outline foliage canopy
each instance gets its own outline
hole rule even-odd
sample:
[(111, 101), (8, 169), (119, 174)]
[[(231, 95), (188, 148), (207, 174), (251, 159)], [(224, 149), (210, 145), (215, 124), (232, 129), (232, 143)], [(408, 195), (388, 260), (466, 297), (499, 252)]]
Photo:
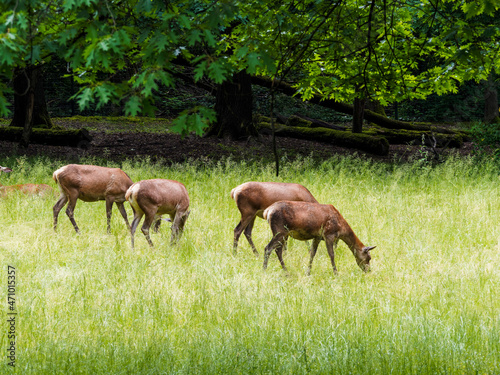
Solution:
[[(341, 101), (352, 101), (356, 96), (379, 101), (384, 104), (410, 98), (424, 98), (433, 93), (455, 92), (461, 83), (468, 80), (483, 81), (500, 63), (500, 29), (499, 16), (500, 0), (464, 1), (436, 0), (377, 1), (361, 2), (354, 0), (327, 2), (317, 0), (273, 2), (261, 0), (242, 1), (232, 0), (213, 1), (205, 0), (174, 1), (146, 0), (101, 1), (93, 0), (1, 0), (0, 24), (0, 115), (5, 116), (10, 111), (4, 93), (9, 90), (8, 80), (25, 67), (47, 63), (56, 56), (68, 61), (68, 72), (84, 87), (75, 95), (81, 110), (91, 104), (124, 103), (126, 115), (153, 114), (155, 96), (160, 85), (171, 87), (175, 85), (178, 73), (190, 73), (196, 81), (207, 79), (219, 84), (228, 79), (237, 71), (244, 70), (251, 74), (291, 79), (295, 84), (298, 94), (305, 100), (315, 94)], [(198, 108), (182, 115), (176, 127), (182, 132), (194, 130), (199, 134), (214, 117), (207, 109)]]

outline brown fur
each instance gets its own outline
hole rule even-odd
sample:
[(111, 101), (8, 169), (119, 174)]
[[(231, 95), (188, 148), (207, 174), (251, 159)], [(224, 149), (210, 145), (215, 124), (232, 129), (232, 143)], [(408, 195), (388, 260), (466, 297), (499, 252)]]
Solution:
[(4, 186), (2, 184), (0, 187), (0, 196), (2, 197), (6, 196), (10, 193), (16, 192), (17, 191), (27, 195), (31, 195), (48, 196), (54, 194), (54, 190), (51, 186), (44, 184), (21, 184), (17, 185)]
[(60, 168), (53, 173), (53, 178), (60, 188), (61, 194), (59, 199), (53, 207), (54, 225), (54, 230), (56, 230), (58, 216), (61, 209), (68, 202), (66, 213), (78, 234), (79, 229), (74, 219), (74, 210), (78, 199), (87, 202), (93, 202), (101, 200), (106, 200), (107, 226), (107, 231), (110, 232), (110, 224), (113, 202), (117, 205), (121, 214), (130, 229), (130, 226), (124, 206), (126, 190), (134, 183), (125, 172), (118, 168), (110, 168), (91, 165), (83, 165), (71, 164)]
[[(0, 197), (4, 197), (11, 193), (20, 192), (27, 195), (32, 195), (47, 196), (53, 194), (54, 191), (52, 187), (46, 184), (21, 184), (6, 186), (0, 184)], [(5, 167), (0, 166), (0, 172), (4, 172), (6, 173), (12, 171), (12, 169)]]
[(371, 258), (369, 251), (376, 247), (365, 247), (355, 234), (347, 222), (333, 205), (325, 205), (316, 203), (304, 202), (280, 201), (265, 209), (263, 216), (269, 223), (274, 236), (265, 249), (263, 269), (266, 269), (270, 253), (275, 250), (283, 269), (286, 270), (282, 255), (282, 250), (289, 236), (302, 241), (313, 240), (310, 252), (310, 260), (307, 274), (310, 274), (312, 263), (320, 241), (324, 239), (335, 274), (337, 270), (334, 259), (334, 251), (340, 239), (346, 243), (355, 257), (358, 265), (364, 272), (368, 271)]
[(251, 235), (256, 216), (263, 217), (263, 211), (271, 205), (276, 202), (284, 200), (293, 201), (317, 202), (308, 189), (301, 185), (292, 183), (260, 182), (247, 182), (231, 190), (231, 198), (234, 199), (241, 214), (241, 219), (234, 231), (234, 242), (233, 247), (234, 253), (236, 253), (239, 238), (244, 230), (246, 237), (252, 248), (255, 255), (258, 256), (258, 252), (252, 240)]
[(189, 214), (189, 198), (187, 190), (183, 184), (177, 181), (162, 179), (153, 179), (151, 180), (145, 180), (134, 183), (127, 191), (126, 196), (134, 211), (134, 217), (131, 227), (131, 234), (132, 248), (134, 248), (134, 237), (136, 229), (141, 219), (145, 214), (145, 219), (141, 229), (151, 247), (154, 247), (149, 234), (149, 230), (154, 220), (160, 218), (165, 214), (169, 215), (172, 222), (172, 226), (171, 243), (175, 243), (181, 236), (183, 231), (184, 226)]

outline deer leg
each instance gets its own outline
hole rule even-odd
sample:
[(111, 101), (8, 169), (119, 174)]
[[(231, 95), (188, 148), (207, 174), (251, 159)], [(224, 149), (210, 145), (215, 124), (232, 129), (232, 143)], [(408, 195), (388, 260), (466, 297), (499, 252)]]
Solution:
[(185, 224), (189, 216), (190, 212), (191, 211), (183, 212), (177, 211), (175, 217), (173, 221), (172, 230), (172, 234), (171, 243), (173, 244), (177, 242), (180, 238), (182, 236)]
[(112, 206), (114, 202), (112, 198), (107, 197), (106, 200), (106, 208), (107, 226), (107, 233), (109, 234), (111, 233), (110, 228), (110, 224), (112, 213)]
[(333, 270), (334, 273), (337, 274), (337, 269), (335, 264), (335, 260), (334, 251), (335, 250), (337, 246), (338, 240), (337, 238), (333, 239), (325, 239), (327, 250), (328, 253), (330, 257)]
[(130, 230), (130, 225), (128, 219), (127, 213), (125, 209), (124, 204), (123, 202), (115, 202), (119, 210), (119, 211), (124, 219), (128, 229)]
[(251, 246), (254, 253), (254, 255), (258, 257), (259, 254), (252, 240), (252, 239), (251, 235), (256, 217), (255, 215), (248, 224), (244, 231), (245, 236)]
[(154, 221), (153, 230), (156, 234), (157, 233), (159, 232), (161, 225), (161, 221), (162, 219), (160, 215), (158, 218), (157, 216), (155, 223)]
[(154, 220), (155, 215), (146, 213), (145, 215), (145, 219), (141, 229), (142, 232), (145, 236), (150, 246), (150, 247), (154, 247), (154, 246), (149, 234), (149, 230)]
[(142, 218), (143, 214), (142, 212), (136, 211), (134, 209), (134, 218), (131, 225), (130, 229), (131, 235), (131, 246), (133, 250), (134, 248), (134, 238), (135, 232), (139, 223)]
[[(234, 230), (234, 238), (233, 251), (235, 255), (237, 252), (238, 240), (242, 233), (253, 219), (255, 218), (255, 214), (250, 216), (242, 217), (240, 221)], [(254, 254), (255, 252), (257, 250), (254, 250)]]
[(313, 260), (316, 254), (318, 246), (322, 239), (314, 238), (310, 249), (310, 259), (308, 268), (307, 273), (308, 277), (309, 275), (310, 277)]
[(68, 205), (66, 209), (66, 213), (69, 219), (73, 225), (76, 232), (77, 233), (79, 233), (79, 229), (74, 218), (74, 210), (76, 205), (77, 199), (77, 197), (71, 197), (70, 195)]
[(54, 231), (56, 231), (57, 225), (58, 216), (60, 211), (68, 201), (68, 197), (64, 194), (61, 194), (61, 196), (53, 207), (53, 225)]
[(176, 214), (172, 221), (173, 223), (171, 227), (171, 245), (174, 245), (179, 239), (182, 232), (181, 228), (180, 230), (181, 220), (182, 215), (180, 212), (176, 212)]
[(278, 244), (275, 248), (275, 251), (279, 260), (283, 270), (286, 271), (287, 271), (287, 269), (284, 263), (283, 258), (283, 249), (286, 248), (287, 240), (288, 240), (288, 236), (285, 236), (282, 241), (278, 242)]
[[(263, 270), (267, 269), (268, 260), (271, 253), (274, 250), (279, 246), (283, 247), (283, 240), (285, 236), (283, 234), (279, 233), (274, 236), (266, 247), (264, 251), (264, 257)], [(284, 264), (281, 265), (284, 266)], [(279, 254), (278, 257), (279, 259)]]

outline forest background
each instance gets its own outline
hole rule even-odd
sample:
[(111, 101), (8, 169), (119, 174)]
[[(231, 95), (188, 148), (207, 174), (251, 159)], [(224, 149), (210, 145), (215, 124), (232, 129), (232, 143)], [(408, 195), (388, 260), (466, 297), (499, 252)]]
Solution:
[[(158, 2), (152, 1), (108, 2), (104, 8), (92, 1), (67, 0), (42, 2), (3, 1), (0, 40), (0, 114), (12, 116), (11, 126), (23, 129), (2, 129), (4, 139), (10, 136), (25, 147), (39, 136), (31, 130), (36, 127), (55, 128), (50, 116), (106, 114), (173, 118), (171, 130), (180, 134), (214, 135), (235, 140), (256, 136), (260, 133), (272, 134), (277, 173), (280, 167), (275, 135), (324, 141), (386, 156), (390, 144), (421, 140), (435, 147), (459, 145), (471, 135), (463, 132), (449, 136), (450, 130), (415, 121), (436, 121), (447, 124), (477, 120), (473, 128), (478, 135), (477, 139), (495, 145), (496, 125), (499, 119), (497, 72), (499, 49), (498, 1), (475, 2), (429, 1), (391, 1), (360, 3), (356, 1), (283, 3), (223, 1)], [(276, 121), (291, 126), (290, 115), (306, 111), (300, 101), (317, 104), (334, 111), (313, 111), (312, 119), (349, 122), (348, 126), (318, 124), (344, 133), (276, 127)], [(278, 93), (294, 96), (299, 101), (285, 102)], [(345, 129), (354, 133), (347, 137)]]

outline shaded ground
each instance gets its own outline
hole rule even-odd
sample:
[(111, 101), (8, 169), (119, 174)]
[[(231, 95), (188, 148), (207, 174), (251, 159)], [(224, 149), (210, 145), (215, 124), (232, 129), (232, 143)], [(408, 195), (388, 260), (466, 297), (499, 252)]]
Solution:
[[(273, 160), (272, 149), (272, 140), (270, 136), (263, 136), (259, 139), (251, 139), (240, 141), (212, 138), (202, 138), (195, 136), (190, 136), (183, 139), (176, 134), (154, 133), (137, 129), (137, 124), (130, 124), (131, 128), (136, 128), (135, 132), (123, 131), (126, 126), (121, 122), (118, 129), (112, 123), (104, 122), (94, 122), (90, 124), (83, 119), (72, 121), (65, 119), (54, 119), (55, 123), (67, 128), (76, 128), (85, 127), (90, 129), (93, 140), (89, 149), (83, 150), (70, 147), (39, 145), (30, 145), (27, 150), (19, 149), (16, 143), (0, 141), (0, 155), (42, 155), (70, 162), (78, 163), (82, 157), (93, 157), (116, 161), (120, 161), (126, 159), (148, 157), (153, 161), (160, 161), (168, 163), (180, 163), (190, 159), (218, 160), (225, 156), (231, 156), (236, 159)], [(364, 158), (383, 161), (395, 161), (399, 162), (421, 158), (427, 153), (429, 158), (434, 158), (434, 152), (429, 148), (419, 145), (391, 145), (389, 155), (382, 157), (355, 150), (318, 142), (286, 138), (277, 138), (277, 144), (279, 151), (280, 157), (286, 156), (289, 160), (299, 156), (305, 157), (310, 156), (321, 161), (337, 154), (344, 155), (351, 155), (356, 154)], [(471, 153), (472, 145), (467, 142), (460, 150), (437, 150), (440, 154), (445, 155), (450, 152), (459, 152), (462, 156)]]

